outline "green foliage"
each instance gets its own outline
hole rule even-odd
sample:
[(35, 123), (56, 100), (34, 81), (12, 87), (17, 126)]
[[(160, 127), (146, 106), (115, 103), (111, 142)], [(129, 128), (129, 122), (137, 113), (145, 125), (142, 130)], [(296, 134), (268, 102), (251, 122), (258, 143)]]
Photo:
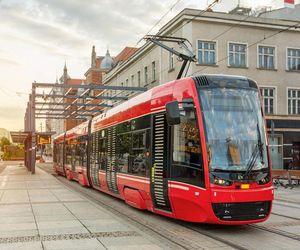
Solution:
[(0, 145), (1, 151), (4, 151), (4, 146), (6, 145), (10, 145), (11, 144), (9, 140), (5, 137), (1, 137), (0, 141)]

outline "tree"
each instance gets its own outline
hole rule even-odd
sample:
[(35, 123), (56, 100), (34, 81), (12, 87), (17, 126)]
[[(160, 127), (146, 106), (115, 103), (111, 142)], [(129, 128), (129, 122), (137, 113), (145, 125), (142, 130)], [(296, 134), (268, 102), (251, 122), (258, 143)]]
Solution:
[(5, 137), (1, 137), (0, 142), (0, 147), (1, 151), (4, 151), (4, 146), (6, 145), (10, 145), (11, 144), (9, 140)]

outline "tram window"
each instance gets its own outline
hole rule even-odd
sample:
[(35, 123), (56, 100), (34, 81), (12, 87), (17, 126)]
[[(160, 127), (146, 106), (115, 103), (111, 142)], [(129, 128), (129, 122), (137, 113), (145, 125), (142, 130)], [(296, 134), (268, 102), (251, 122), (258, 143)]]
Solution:
[(66, 163), (68, 164), (72, 164), (72, 156), (71, 145), (66, 145)]
[(130, 132), (131, 128), (131, 122), (129, 121), (122, 123), (118, 125), (117, 126), (117, 133), (120, 134), (128, 132)]
[(131, 147), (132, 139), (131, 133), (128, 133), (124, 134), (118, 135), (117, 140), (117, 157), (118, 171), (124, 173), (128, 173), (129, 165), (130, 151)]
[(58, 154), (57, 156), (58, 149), (57, 151), (58, 145), (56, 144), (54, 144), (53, 151), (54, 152), (53, 157), (53, 162), (58, 163)]
[(146, 115), (148, 116), (145, 116), (132, 120), (131, 125), (131, 129), (132, 131), (137, 130), (145, 129), (150, 128), (150, 115)]
[(199, 186), (204, 186), (204, 177), (203, 166), (202, 151), (200, 141), (200, 136), (196, 118), (194, 111), (186, 111), (185, 116), (181, 117), (181, 123), (177, 125), (173, 126), (173, 141), (172, 158), (171, 179)]
[(65, 157), (64, 154), (64, 144), (59, 144), (59, 149), (58, 147), (59, 153), (59, 162), (61, 166), (63, 165), (64, 157)]
[(71, 150), (71, 163), (72, 167), (74, 167), (76, 163), (76, 151), (77, 145), (75, 144), (71, 145), (70, 144)]
[(150, 130), (143, 130), (145, 131), (134, 132), (132, 135), (132, 148), (131, 161), (130, 171), (129, 172), (136, 175), (145, 176), (149, 176), (149, 168), (150, 136)]

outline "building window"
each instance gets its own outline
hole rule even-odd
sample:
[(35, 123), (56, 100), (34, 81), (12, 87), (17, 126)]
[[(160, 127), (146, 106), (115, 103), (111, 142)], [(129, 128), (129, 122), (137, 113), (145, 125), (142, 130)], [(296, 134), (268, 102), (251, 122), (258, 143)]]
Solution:
[(144, 84), (147, 85), (148, 83), (148, 69), (147, 65), (144, 69)]
[(300, 49), (288, 49), (287, 52), (287, 69), (290, 70), (296, 71), (300, 71)]
[(229, 43), (229, 66), (232, 67), (246, 67), (246, 61), (247, 45), (243, 44)]
[(156, 65), (154, 60), (152, 63), (152, 81), (155, 81), (156, 79)]
[(130, 80), (126, 79), (125, 86), (128, 87), (129, 85), (128, 86), (129, 81)]
[(199, 64), (214, 65), (216, 64), (216, 42), (200, 41), (198, 41), (198, 62)]
[(288, 89), (288, 114), (300, 114), (300, 90), (298, 89)]
[(275, 95), (275, 88), (266, 88), (262, 87), (264, 88), (260, 88), (261, 95), (262, 95), (264, 110), (265, 114), (274, 114)]
[(139, 70), (137, 73), (138, 86), (140, 87), (141, 85), (141, 73)]
[(131, 86), (134, 86), (134, 75), (132, 75), (131, 78)]
[(259, 55), (258, 62), (258, 67), (262, 69), (274, 69), (275, 67), (274, 60), (275, 56), (275, 48), (273, 47), (262, 46), (258, 46), (258, 57)]
[(169, 53), (169, 70), (173, 70), (174, 68), (174, 54), (170, 52)]

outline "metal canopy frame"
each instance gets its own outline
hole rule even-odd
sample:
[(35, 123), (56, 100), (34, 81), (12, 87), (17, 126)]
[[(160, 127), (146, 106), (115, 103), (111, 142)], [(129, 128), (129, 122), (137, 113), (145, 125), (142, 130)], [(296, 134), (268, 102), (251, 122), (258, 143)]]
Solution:
[[(148, 89), (144, 87), (112, 86), (92, 84), (94, 83), (84, 85), (78, 84), (39, 83), (35, 82), (32, 85), (32, 91), (29, 97), (24, 118), (24, 131), (29, 134), (25, 140), (25, 158), (24, 163), (28, 170), (35, 175), (36, 148), (37, 147), (36, 138), (36, 119), (52, 119), (75, 120), (87, 120), (102, 112), (102, 108), (110, 108), (114, 106), (112, 104), (100, 103), (104, 100), (127, 100), (129, 97), (119, 96), (105, 96), (101, 93), (95, 96), (91, 95), (91, 90), (96, 90), (100, 91), (107, 90), (115, 90), (137, 92), (142, 92)], [(44, 89), (47, 88), (52, 88), (49, 94), (44, 94), (36, 93), (38, 88)], [(57, 94), (53, 93), (53, 89), (65, 89), (64, 94)], [(85, 90), (80, 95), (76, 94), (70, 94), (72, 90), (77, 90), (81, 89)], [(97, 103), (84, 103), (84, 101), (94, 102), (96, 99)], [(60, 98), (60, 101), (55, 101), (55, 98)], [(37, 101), (37, 99), (42, 99), (45, 101)], [(70, 102), (64, 102), (67, 100), (73, 100)], [(83, 103), (77, 101), (83, 101)]]

